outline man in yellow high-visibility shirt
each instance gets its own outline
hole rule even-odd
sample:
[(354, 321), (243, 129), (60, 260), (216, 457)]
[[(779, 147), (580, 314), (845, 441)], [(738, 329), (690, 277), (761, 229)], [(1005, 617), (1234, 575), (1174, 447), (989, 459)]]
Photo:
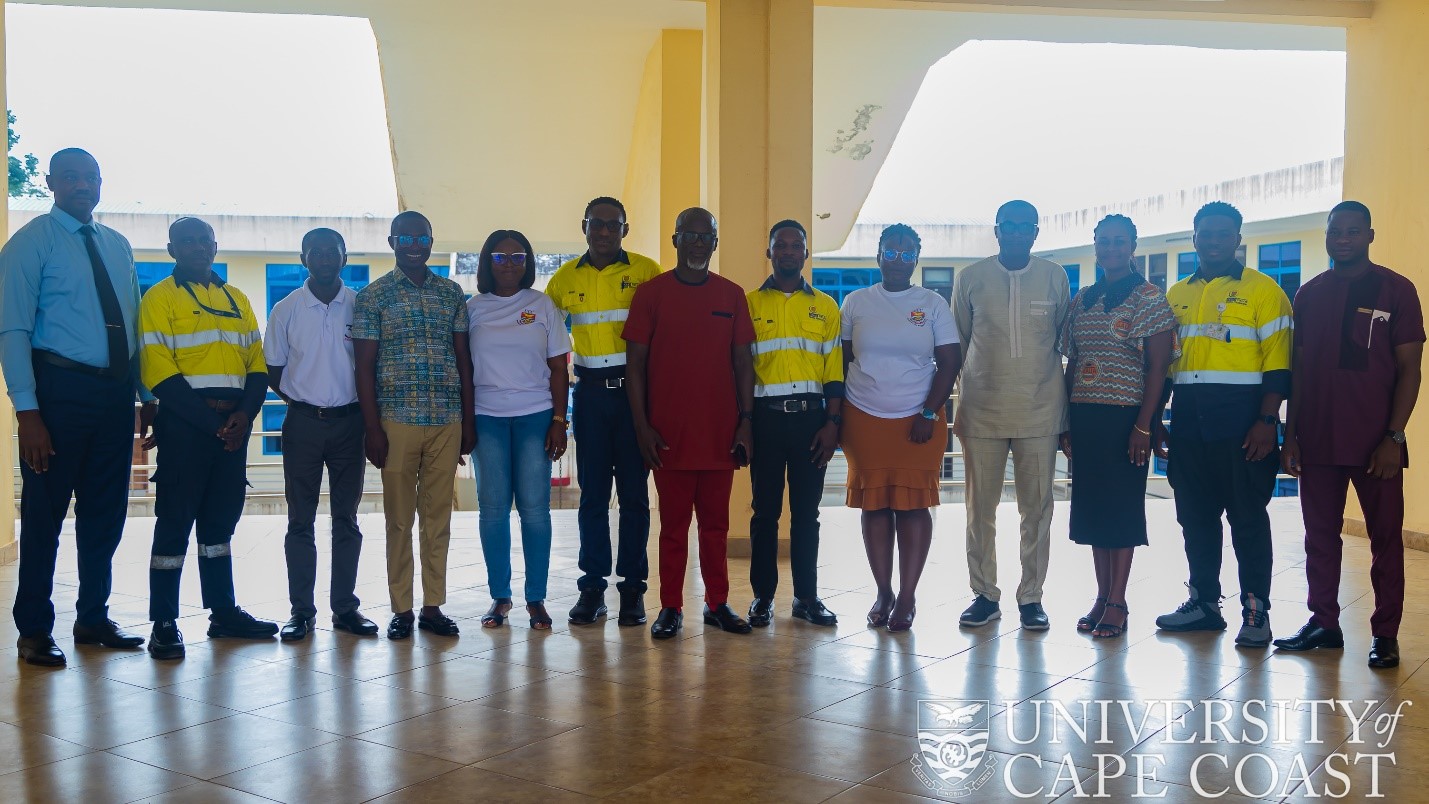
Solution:
[[(573, 360), (578, 381), (574, 390), (573, 430), (576, 446), (577, 477), (581, 488), (578, 522), (580, 537), (580, 597), (568, 616), (573, 624), (592, 624), (607, 613), (604, 596), (612, 570), (620, 579), (620, 626), (637, 626), (646, 622), (643, 599), (649, 572), (647, 554), (650, 520), (647, 469), (639, 451), (625, 386), (626, 346), (622, 333), (636, 287), (661, 273), (658, 264), (650, 258), (623, 250), (622, 241), (629, 230), (624, 206), (616, 198), (600, 197), (588, 203), (581, 226), (589, 248), (584, 255), (561, 266), (545, 289), (557, 308), (569, 316), (573, 339)], [(609, 513), (612, 484), (619, 503), (618, 545), (613, 565)]]
[(157, 444), (155, 527), (150, 569), (150, 617), (154, 625), (148, 648), (154, 659), (180, 659), (186, 650), (175, 621), (179, 615), (179, 587), (190, 531), (196, 530), (203, 607), (210, 610), (209, 637), (270, 638), (279, 631), (276, 623), (256, 620), (235, 602), (230, 541), (245, 505), (247, 440), (266, 394), (267, 377), (258, 324), (246, 296), (228, 285), (211, 270), (217, 250), (213, 229), (201, 220), (185, 216), (170, 225), (168, 251), (176, 262), (173, 275), (151, 288), (141, 302), (141, 378), (162, 403), (147, 449)]

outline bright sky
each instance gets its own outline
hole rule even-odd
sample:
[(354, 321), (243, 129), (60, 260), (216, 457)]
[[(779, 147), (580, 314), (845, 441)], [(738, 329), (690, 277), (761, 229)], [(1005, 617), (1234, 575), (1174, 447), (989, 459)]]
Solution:
[[(105, 173), (105, 205), (143, 204), (156, 209), (225, 210), (253, 214), (392, 214), (396, 201), (376, 47), (369, 25), (361, 19), (43, 6), (6, 3), (8, 104), (18, 117), (19, 150), (46, 157), (61, 147), (79, 145), (96, 153)], [(974, 42), (959, 48), (931, 69), (860, 217), (876, 222), (904, 218), (990, 218), (999, 202), (1020, 195), (1047, 213), (1077, 209), (1338, 156), (1344, 152), (1344, 55), (1340, 53), (1214, 51), (1181, 47)]]

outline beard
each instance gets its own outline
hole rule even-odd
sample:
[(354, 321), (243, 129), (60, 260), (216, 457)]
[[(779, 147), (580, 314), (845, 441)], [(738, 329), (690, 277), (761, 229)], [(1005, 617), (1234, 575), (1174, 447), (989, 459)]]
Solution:
[(697, 272), (706, 272), (709, 268), (710, 262), (709, 258), (702, 261), (692, 261), (688, 263), (689, 270), (690, 269)]

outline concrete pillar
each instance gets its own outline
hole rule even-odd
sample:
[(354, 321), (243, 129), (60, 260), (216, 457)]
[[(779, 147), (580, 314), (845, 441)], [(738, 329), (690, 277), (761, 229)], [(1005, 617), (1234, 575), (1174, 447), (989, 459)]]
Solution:
[[(1423, 189), (1429, 182), (1429, 141), (1423, 134), (1429, 127), (1429, 52), (1423, 45), (1429, 38), (1429, 4), (1419, 0), (1377, 0), (1372, 18), (1348, 26), (1347, 47), (1345, 197), (1366, 203), (1373, 212), (1376, 238), (1371, 257), (1415, 281), (1421, 300), (1429, 304), (1429, 269), (1422, 260), (1424, 245), (1429, 238), (1429, 203)], [(1421, 403), (1407, 430), (1413, 463), (1406, 475), (1406, 542), (1421, 549), (1429, 549), (1429, 468), (1424, 461), (1429, 440), (1429, 410)], [(1364, 534), (1363, 522), (1352, 494), (1345, 528), (1352, 533)]]
[[(767, 231), (772, 222), (793, 217), (812, 229), (814, 0), (707, 0), (705, 64), (706, 98), (706, 206), (718, 217), (720, 242), (713, 266), (723, 275), (751, 290), (767, 277)], [(730, 509), (730, 553), (748, 555), (748, 525), (751, 512), (748, 472), (737, 473)]]
[[(18, 545), (16, 541), (15, 509), (13, 499), (15, 450), (13, 441), (14, 429), (14, 412), (7, 395), (3, 394), (3, 379), (0, 377), (0, 446), (0, 482), (0, 564), (7, 563), (18, 559)], [(0, 0), (0, 101), (5, 100), (5, 49), (4, 45), (5, 29), (4, 20), (5, 5), (4, 0)], [(0, 208), (0, 238), (8, 238), (8, 203)]]

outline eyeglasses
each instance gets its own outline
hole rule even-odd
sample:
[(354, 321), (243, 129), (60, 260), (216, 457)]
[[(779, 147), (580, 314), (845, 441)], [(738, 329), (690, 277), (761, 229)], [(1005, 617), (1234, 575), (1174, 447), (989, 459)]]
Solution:
[(403, 235), (396, 235), (391, 237), (397, 246), (410, 246), (414, 244), (426, 247), (432, 245), (433, 241), (433, 237), (428, 235), (419, 236)]
[(1031, 235), (1036, 233), (1040, 227), (1034, 223), (1021, 223), (1003, 222), (997, 225), (998, 229), (1005, 235)]
[(619, 233), (626, 224), (624, 221), (618, 219), (612, 220), (606, 220), (592, 217), (583, 219), (589, 233), (597, 232), (602, 230), (614, 233)]
[(678, 245), (692, 245), (698, 243), (707, 246), (713, 246), (717, 239), (717, 235), (713, 233), (677, 232), (675, 236)]
[(504, 266), (510, 264), (515, 267), (525, 267), (528, 255), (524, 252), (514, 253), (506, 254), (508, 253), (492, 252), (491, 257), (493, 266)]
[(916, 262), (919, 255), (917, 251), (900, 251), (892, 249), (882, 250), (882, 257), (884, 261), (889, 262), (900, 260), (905, 263), (911, 264)]

